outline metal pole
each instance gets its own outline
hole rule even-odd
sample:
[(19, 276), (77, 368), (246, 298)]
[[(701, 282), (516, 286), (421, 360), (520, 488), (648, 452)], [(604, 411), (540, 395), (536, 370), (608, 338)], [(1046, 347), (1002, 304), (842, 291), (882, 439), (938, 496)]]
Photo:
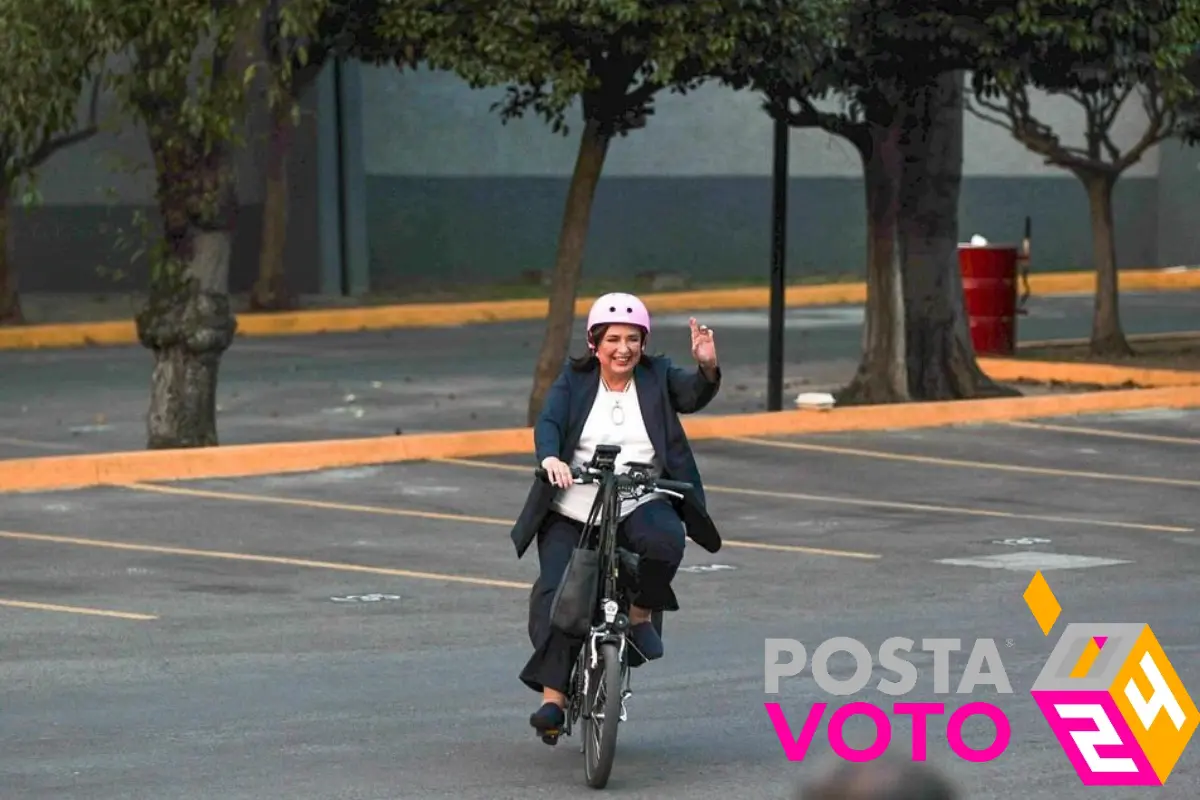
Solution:
[(786, 243), (789, 127), (785, 119), (775, 119), (774, 124), (773, 163), (773, 176), (771, 279), (769, 323), (768, 381), (768, 411), (782, 411), (784, 346), (785, 276)]

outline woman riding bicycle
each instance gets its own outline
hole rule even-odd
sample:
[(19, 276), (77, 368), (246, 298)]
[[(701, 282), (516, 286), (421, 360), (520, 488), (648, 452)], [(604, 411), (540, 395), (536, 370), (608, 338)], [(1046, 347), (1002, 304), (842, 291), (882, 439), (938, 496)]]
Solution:
[(699, 366), (695, 371), (674, 366), (666, 357), (648, 355), (645, 349), (651, 326), (647, 308), (635, 295), (616, 293), (597, 298), (587, 320), (588, 355), (568, 363), (550, 389), (534, 429), (536, 455), (550, 482), (536, 480), (512, 533), (519, 559), (536, 537), (541, 572), (530, 596), (529, 633), (534, 652), (519, 676), (530, 689), (542, 693), (543, 704), (529, 720), (542, 736), (556, 732), (565, 721), (565, 694), (582, 642), (550, 628), (550, 605), (591, 510), (598, 486), (573, 484), (570, 470), (591, 460), (597, 444), (613, 444), (622, 447), (615, 467), (621, 472), (627, 462), (652, 463), (659, 477), (692, 483), (694, 490), (681, 501), (659, 493), (621, 502), (620, 544), (639, 555), (638, 592), (630, 610), (629, 640), (642, 660), (652, 660), (663, 656), (662, 640), (651, 619), (652, 613), (679, 609), (671, 584), (684, 553), (685, 534), (711, 553), (720, 549), (721, 539), (705, 508), (705, 499), (695, 459), (677, 414), (701, 411), (718, 392), (721, 378), (712, 331), (691, 319), (692, 354)]

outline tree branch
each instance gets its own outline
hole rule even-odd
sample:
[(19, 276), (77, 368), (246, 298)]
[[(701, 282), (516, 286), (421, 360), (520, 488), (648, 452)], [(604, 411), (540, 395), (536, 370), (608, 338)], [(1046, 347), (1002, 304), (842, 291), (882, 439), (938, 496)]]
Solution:
[(1117, 115), (1134, 88), (1132, 83), (1122, 88), (1118, 94), (1115, 90), (1110, 88), (1108, 93), (1110, 105), (1099, 121), (1102, 143), (1114, 163), (1119, 162), (1121, 157), (1120, 150), (1112, 139), (1111, 130)]
[[(819, 111), (808, 98), (793, 95), (787, 99), (782, 107), (770, 100), (764, 105), (773, 116), (781, 115), (790, 127), (801, 128), (818, 128), (846, 139), (862, 152), (869, 152), (871, 144), (869, 124), (863, 121), (854, 121), (842, 114)], [(793, 101), (799, 106), (799, 110), (793, 110), (792, 105)]]
[(592, 57), (595, 71), (601, 75), (601, 86), (595, 95), (596, 107), (592, 113), (600, 113), (603, 130), (611, 126), (613, 133), (620, 134), (645, 127), (647, 123), (646, 107), (664, 86), (650, 77), (643, 77), (637, 83), (638, 75), (646, 66), (644, 56), (619, 49), (613, 53), (605, 53), (597, 46)]
[(1101, 122), (1103, 115), (1101, 104), (1095, 93), (1083, 93), (1079, 99), (1085, 111), (1085, 129), (1084, 133), (1087, 144), (1086, 151), (1089, 159), (1096, 161), (1103, 161), (1104, 132)]
[(645, 115), (641, 113), (641, 109), (652, 100), (656, 93), (662, 90), (662, 86), (656, 82), (648, 80), (626, 94), (625, 103), (628, 118), (626, 123), (632, 128), (640, 128), (646, 125)]
[[(979, 119), (1002, 128), (1011, 130), (1013, 124), (1009, 119), (987, 114), (977, 108), (973, 102), (964, 96), (964, 109)], [(1003, 114), (1008, 114), (1005, 108), (981, 99), (977, 97), (975, 102), (991, 111)]]
[(1023, 88), (1002, 91), (1007, 103), (1003, 105), (985, 100), (976, 95), (975, 102), (1002, 117), (1000, 119), (983, 114), (976, 109), (971, 101), (964, 98), (964, 106), (977, 117), (1007, 130), (1030, 151), (1043, 156), (1048, 164), (1054, 164), (1075, 171), (1097, 172), (1110, 170), (1111, 166), (1102, 161), (1098, 162), (1090, 157), (1086, 151), (1063, 144), (1051, 128), (1038, 120), (1032, 115), (1027, 94)]
[(1147, 150), (1172, 134), (1176, 124), (1176, 111), (1172, 108), (1167, 108), (1160, 101), (1160, 95), (1156, 81), (1151, 80), (1141, 94), (1144, 108), (1148, 120), (1147, 129), (1143, 135), (1115, 165), (1116, 171), (1120, 172), (1137, 163)]
[(25, 172), (38, 167), (58, 151), (89, 139), (98, 132), (98, 109), (103, 73), (93, 79), (89, 104), (88, 121), (86, 126), (72, 133), (56, 136), (48, 133), (37, 148), (20, 160), (20, 171)]

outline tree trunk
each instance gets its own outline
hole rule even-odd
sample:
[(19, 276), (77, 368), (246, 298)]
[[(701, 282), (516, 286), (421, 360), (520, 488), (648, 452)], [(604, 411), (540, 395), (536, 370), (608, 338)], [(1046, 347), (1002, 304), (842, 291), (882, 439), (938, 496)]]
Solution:
[(230, 346), (237, 326), (228, 297), (228, 280), (236, 203), (232, 178), (232, 163), (225, 151), (210, 155), (205, 162), (187, 159), (188, 169), (183, 174), (163, 167), (180, 163), (178, 152), (173, 160), (155, 154), (159, 170), (159, 206), (163, 217), (168, 254), (155, 268), (148, 304), (137, 318), (139, 339), (155, 355), (147, 420), (148, 449), (217, 446), (216, 397), (219, 361), (224, 351)]
[(895, 123), (887, 126), (869, 124), (870, 143), (867, 151), (859, 150), (863, 160), (867, 213), (867, 271), (863, 354), (855, 377), (837, 396), (838, 405), (874, 404), (909, 401), (905, 355), (905, 316), (899, 247), (897, 240), (898, 193), (903, 164), (899, 147), (901, 126)]
[(1116, 180), (1115, 176), (1100, 173), (1081, 176), (1089, 198), (1094, 267), (1096, 272), (1096, 287), (1093, 322), (1090, 345), (1091, 355), (1105, 357), (1134, 355), (1124, 333), (1119, 314), (1119, 295), (1112, 207), (1112, 194)]
[(13, 263), (10, 237), (11, 231), (11, 185), (0, 186), (0, 325), (12, 325), (24, 323), (24, 319), (19, 298), (17, 274)]
[(905, 106), (904, 166), (898, 226), (902, 258), (906, 325), (906, 353), (909, 393), (913, 400), (943, 400), (1020, 395), (1017, 391), (996, 384), (978, 368), (964, 308), (962, 280), (958, 260), (958, 213), (963, 155), (963, 73), (946, 72), (922, 86), (911, 86)]
[(253, 310), (283, 310), (295, 307), (294, 299), (287, 291), (284, 259), (287, 238), (288, 192), (287, 171), (293, 128), (290, 116), (290, 102), (272, 110), (269, 143), (267, 157), (259, 274), (251, 294), (250, 305)]
[(609, 137), (601, 133), (596, 122), (589, 120), (582, 133), (576, 162), (566, 201), (549, 297), (549, 306), (543, 341), (535, 369), (534, 382), (527, 410), (527, 424), (532, 426), (540, 413), (547, 390), (560, 373), (568, 351), (574, 320), (574, 311), (594, 196), (607, 153)]

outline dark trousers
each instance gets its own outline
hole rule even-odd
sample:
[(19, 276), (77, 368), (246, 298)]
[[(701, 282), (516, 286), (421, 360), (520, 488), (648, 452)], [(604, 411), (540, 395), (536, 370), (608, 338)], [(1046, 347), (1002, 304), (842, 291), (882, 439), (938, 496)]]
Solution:
[[(534, 652), (520, 674), (520, 679), (532, 690), (540, 692), (546, 687), (567, 693), (572, 670), (583, 642), (551, 628), (549, 621), (553, 598), (573, 552), (580, 542), (583, 524), (550, 510), (537, 539), (540, 574), (531, 592), (529, 608), (529, 634)], [(651, 610), (661, 634), (661, 612), (679, 608), (671, 583), (683, 558), (686, 534), (682, 521), (669, 502), (655, 499), (638, 507), (618, 525), (618, 545), (638, 554), (638, 594), (632, 601), (634, 605)]]

